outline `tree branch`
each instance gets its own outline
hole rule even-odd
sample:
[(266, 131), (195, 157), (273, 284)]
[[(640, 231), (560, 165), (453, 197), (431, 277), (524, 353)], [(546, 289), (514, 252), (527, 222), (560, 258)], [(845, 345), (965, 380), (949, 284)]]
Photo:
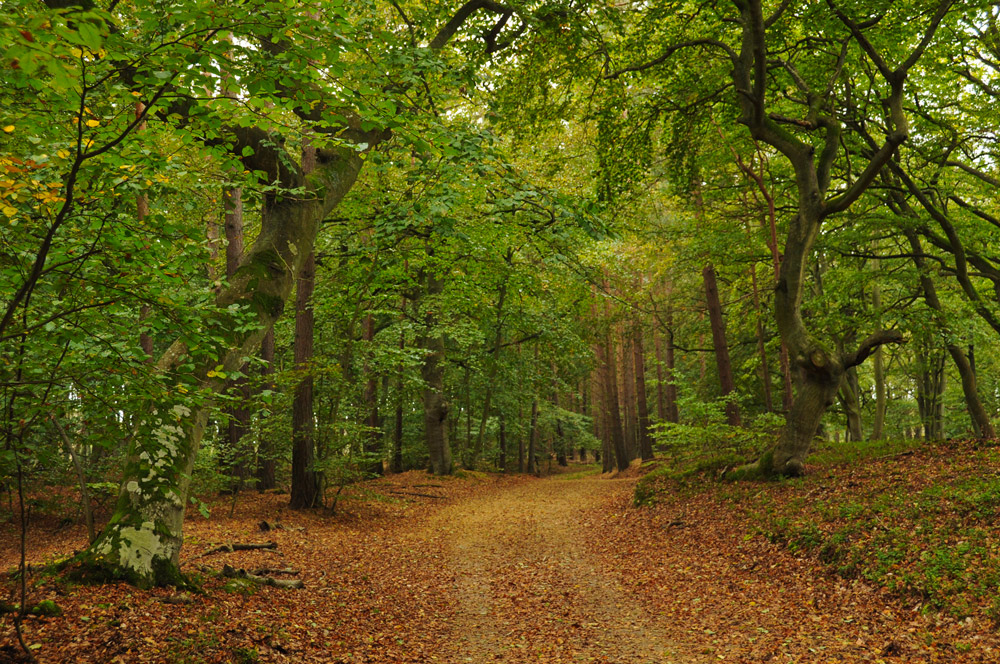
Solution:
[(845, 354), (842, 360), (845, 369), (859, 365), (863, 362), (880, 346), (891, 343), (896, 343), (901, 344), (906, 342), (905, 338), (901, 330), (895, 329), (890, 330), (881, 330), (874, 333), (861, 342), (857, 350), (852, 353)]
[(705, 39), (696, 39), (683, 42), (670, 46), (658, 57), (645, 63), (626, 67), (606, 75), (604, 79), (615, 79), (626, 73), (642, 71), (652, 68), (666, 61), (676, 52), (683, 49), (698, 46), (712, 46), (723, 50), (734, 64), (738, 61), (738, 57), (736, 53), (729, 45), (717, 40), (704, 38)]
[(496, 14), (513, 13), (513, 9), (492, 0), (468, 0), (439, 31), (428, 47), (433, 51), (440, 51), (471, 16), (480, 9), (486, 9)]

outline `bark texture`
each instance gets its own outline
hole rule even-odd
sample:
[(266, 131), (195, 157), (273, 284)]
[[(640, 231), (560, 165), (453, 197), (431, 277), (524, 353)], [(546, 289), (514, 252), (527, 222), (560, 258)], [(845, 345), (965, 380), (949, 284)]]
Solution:
[(289, 506), (294, 509), (305, 509), (317, 506), (320, 500), (318, 475), (315, 470), (315, 423), (313, 403), (313, 393), (314, 381), (311, 368), (314, 337), (314, 318), (312, 301), (315, 279), (315, 255), (311, 252), (301, 270), (297, 288), (294, 351), (295, 368), (300, 377), (294, 391), (292, 421), (292, 477)]
[[(703, 280), (713, 342), (721, 393), (723, 397), (728, 397), (734, 393), (735, 388), (725, 324), (714, 266), (708, 264), (703, 269)], [(730, 397), (725, 406), (727, 422), (730, 426), (741, 426), (742, 422), (738, 403)]]
[(438, 317), (435, 309), (437, 304), (435, 300), (443, 291), (444, 286), (443, 279), (431, 270), (427, 270), (424, 275), (425, 287), (425, 295), (422, 304), (424, 316), (424, 329), (421, 344), (425, 351), (424, 361), (421, 368), (421, 375), (424, 381), (423, 396), (425, 435), (432, 473), (436, 475), (447, 475), (452, 473), (453, 465), (449, 441), (448, 422), (449, 408), (444, 389), (444, 374), (445, 344), (443, 336), (438, 329)]

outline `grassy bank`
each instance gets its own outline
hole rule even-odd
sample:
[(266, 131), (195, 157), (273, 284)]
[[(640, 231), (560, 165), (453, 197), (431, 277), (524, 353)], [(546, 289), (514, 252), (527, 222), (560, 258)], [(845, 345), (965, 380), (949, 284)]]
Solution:
[(746, 517), (747, 537), (763, 537), (783, 545), (798, 555), (815, 557), (844, 577), (866, 579), (920, 605), (922, 609), (944, 611), (958, 617), (976, 615), (1000, 622), (1000, 538), (994, 526), (1000, 513), (1000, 448), (965, 441), (925, 444), (908, 441), (889, 442), (830, 445), (816, 451), (806, 477), (775, 482), (718, 483), (718, 469), (698, 470), (668, 463), (643, 478), (636, 490), (636, 504), (652, 505), (666, 492), (713, 492)]

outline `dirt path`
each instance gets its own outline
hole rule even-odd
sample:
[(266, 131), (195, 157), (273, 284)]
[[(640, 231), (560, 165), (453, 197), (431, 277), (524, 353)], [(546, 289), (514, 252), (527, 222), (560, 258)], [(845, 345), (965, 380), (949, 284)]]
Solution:
[(678, 657), (651, 617), (615, 583), (598, 572), (598, 564), (586, 550), (581, 514), (617, 487), (618, 481), (603, 479), (552, 479), (523, 484), (448, 507), (432, 520), (428, 529), (448, 541), (446, 564), (455, 571), (455, 588), (459, 601), (450, 652), (441, 653), (447, 662), (613, 662), (617, 664), (641, 664), (692, 661)]

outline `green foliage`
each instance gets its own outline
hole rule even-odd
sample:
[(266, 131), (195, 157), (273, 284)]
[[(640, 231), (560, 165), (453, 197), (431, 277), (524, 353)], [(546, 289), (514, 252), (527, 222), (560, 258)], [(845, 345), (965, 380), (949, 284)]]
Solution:
[(731, 467), (757, 459), (761, 453), (775, 441), (777, 434), (784, 422), (784, 417), (771, 413), (766, 413), (756, 417), (747, 427), (734, 427), (724, 423), (726, 398), (704, 403), (689, 399), (684, 402), (685, 411), (692, 420), (684, 423), (659, 422), (653, 428), (655, 449), (669, 459), (674, 471), (680, 473), (694, 473)]
[(30, 609), (30, 613), (35, 616), (47, 618), (61, 616), (63, 612), (62, 608), (52, 600), (43, 600)]

